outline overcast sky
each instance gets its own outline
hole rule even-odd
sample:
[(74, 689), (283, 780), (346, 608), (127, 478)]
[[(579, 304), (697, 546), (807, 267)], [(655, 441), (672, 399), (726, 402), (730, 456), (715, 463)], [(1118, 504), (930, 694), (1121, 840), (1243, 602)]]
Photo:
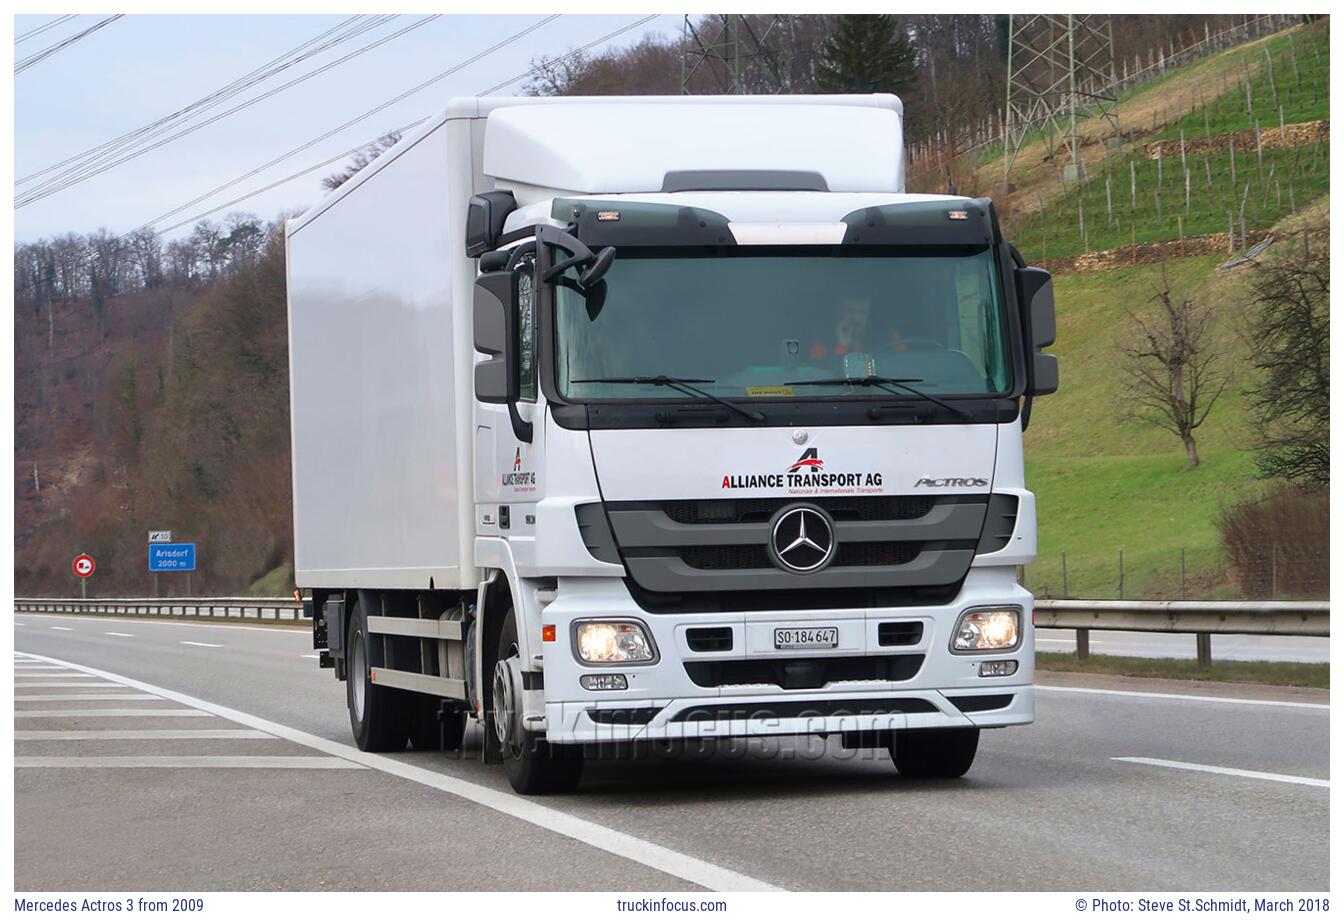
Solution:
[[(115, 233), (127, 232), (333, 128), (545, 18), (540, 15), (444, 15), (314, 78), (47, 198), (15, 210), (15, 230), (18, 241), (107, 227)], [(24, 70), (15, 77), (15, 176), (24, 177), (174, 112), (344, 21), (348, 16), (260, 15), (217, 16), (127, 15)], [(439, 109), (451, 96), (472, 95), (528, 70), (535, 58), (560, 54), (637, 21), (638, 15), (565, 15), (374, 116), (158, 224), (160, 229), (261, 187)], [(211, 110), (201, 121), (419, 20), (427, 14), (407, 14), (288, 69)], [(341, 167), (336, 163), (222, 211), (247, 210), (269, 219), (286, 209), (301, 209), (321, 196), (320, 178)], [(16, 62), (97, 23), (103, 16), (82, 15), (16, 44)], [(681, 16), (667, 14), (609, 41), (610, 46), (627, 45), (649, 32), (679, 33)], [(56, 14), (15, 16), (16, 37), (55, 20)], [(498, 92), (516, 95), (525, 80)], [(35, 182), (18, 185), (17, 196), (36, 186)]]

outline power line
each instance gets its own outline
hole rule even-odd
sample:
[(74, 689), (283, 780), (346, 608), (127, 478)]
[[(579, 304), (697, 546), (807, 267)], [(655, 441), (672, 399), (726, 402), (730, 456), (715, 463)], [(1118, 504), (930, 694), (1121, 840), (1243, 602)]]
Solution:
[[(226, 189), (238, 184), (267, 169), (284, 161), (356, 124), (373, 116), (410, 96), (455, 73), (559, 18), (560, 14), (551, 14), (488, 48), (408, 89), (315, 138), (311, 139), (178, 207), (150, 221), (151, 225), (193, 206)], [(378, 139), (376, 138), (353, 150), (357, 151)], [(314, 166), (307, 171), (318, 168)]]
[[(122, 146), (149, 131), (202, 110), (206, 106), (242, 91), (259, 78), (263, 79), (299, 62), (305, 57), (294, 57), (318, 42), (364, 18), (359, 14), (346, 19), (316, 36), (272, 59), (217, 90), (148, 124), (96, 145), (16, 180), (16, 185), (21, 185), (68, 165), (94, 156), (115, 147)], [(314, 53), (327, 49), (360, 33), (352, 30), (329, 43), (322, 44)]]
[[(180, 228), (204, 219), (220, 211), (304, 176), (363, 150), (380, 138), (374, 138), (355, 147), (253, 190), (162, 229), (153, 230), (155, 224), (176, 214), (220, 190), (230, 187), (318, 141), (310, 142), (245, 174), (215, 190), (161, 215), (114, 239), (118, 243), (146, 230), (152, 230), (155, 236), (161, 236)], [(543, 71), (546, 67), (581, 55), (599, 45), (656, 19), (660, 14), (650, 14), (555, 58), (547, 59), (523, 72), (477, 93), (478, 97), (488, 95)], [(449, 70), (455, 71), (555, 19), (560, 14), (554, 14), (501, 42)], [(402, 94), (364, 115), (361, 119), (405, 97), (414, 90)], [(392, 133), (402, 133), (422, 123), (422, 118), (396, 129)], [(16, 295), (31, 289), (34, 285), (29, 283), (18, 289)], [(449, 73), (444, 73), (420, 85), (417, 90)], [(84, 265), (92, 264), (93, 256), (85, 258)]]
[(141, 147), (110, 161), (104, 161), (67, 177), (55, 177), (23, 195), (15, 204), (16, 209), (35, 202), (84, 181), (225, 118), (348, 61), (424, 25), (437, 18), (440, 14), (432, 14), (300, 76), (195, 124), (188, 126), (153, 143)]
[(49, 21), (43, 25), (35, 28), (15, 37), (14, 42), (16, 45), (28, 39), (33, 37), (72, 19), (77, 18), (77, 14), (66, 14)]
[(124, 14), (115, 14), (104, 19), (86, 29), (26, 58), (16, 63), (14, 72), (16, 76), (22, 72), (90, 34), (123, 17)]

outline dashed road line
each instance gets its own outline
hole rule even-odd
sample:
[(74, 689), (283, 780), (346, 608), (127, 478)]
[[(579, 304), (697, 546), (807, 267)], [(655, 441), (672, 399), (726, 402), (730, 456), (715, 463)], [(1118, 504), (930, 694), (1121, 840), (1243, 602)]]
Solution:
[(108, 631), (103, 634), (110, 636), (121, 637), (134, 637), (134, 634), (130, 634), (121, 632)]
[(121, 685), (105, 682), (84, 682), (59, 680), (55, 681), (49, 680), (37, 680), (15, 679), (15, 689), (58, 688), (89, 688), (122, 689)]
[(113, 693), (100, 694), (86, 693), (26, 694), (15, 694), (14, 703), (29, 702), (80, 702), (103, 701), (132, 701), (155, 700), (160, 698), (152, 694), (134, 693)]
[(209, 717), (213, 714), (196, 709), (157, 709), (142, 708), (138, 709), (88, 709), (32, 710), (14, 711), (15, 719), (50, 718), (117, 717), (121, 718), (158, 717)]
[(252, 729), (166, 729), (162, 730), (144, 729), (127, 730), (111, 729), (107, 730), (19, 730), (14, 732), (14, 740), (22, 741), (58, 740), (62, 741), (105, 740), (276, 740), (274, 736)]
[(340, 757), (251, 755), (245, 756), (201, 755), (165, 755), (121, 756), (110, 755), (106, 756), (15, 756), (15, 768), (183, 768), (206, 769), (224, 768), (279, 769), (315, 769), (362, 770), (368, 767)]
[(184, 640), (179, 643), (181, 644), (192, 646), (216, 648), (224, 647), (222, 645), (218, 644), (200, 642)]
[(69, 627), (59, 626), (49, 626), (48, 628), (52, 630), (61, 631), (73, 631), (73, 628)]
[(1111, 757), (1115, 761), (1139, 764), (1215, 774), (1324, 788), (1330, 788), (1329, 780), (1294, 775), (1254, 771), (1232, 768), (1143, 757)]
[(1326, 711), (1330, 708), (1329, 704), (1308, 703), (1304, 702), (1208, 696), (1151, 692), (1115, 690), (1096, 688), (1055, 686), (1035, 684), (1036, 691), (1106, 695), (1137, 698), (1190, 701), (1196, 702), (1296, 708)]
[(715, 891), (779, 891), (778, 887), (718, 865), (515, 795), (379, 754), (370, 753), (266, 719), (117, 674), (44, 656), (34, 656), (44, 661), (65, 666), (176, 702), (182, 705), (196, 707), (188, 712), (217, 716), (327, 754), (442, 791), (595, 848)]

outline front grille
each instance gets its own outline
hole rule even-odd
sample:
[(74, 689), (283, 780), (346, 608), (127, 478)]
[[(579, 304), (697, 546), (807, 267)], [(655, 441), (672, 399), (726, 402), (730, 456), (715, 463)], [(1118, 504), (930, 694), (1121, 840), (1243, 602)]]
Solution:
[(661, 707), (641, 707), (637, 708), (607, 709), (589, 709), (585, 712), (593, 722), (601, 724), (620, 725), (646, 725), (661, 711)]
[(818, 689), (829, 683), (841, 681), (903, 681), (915, 677), (925, 659), (922, 654), (875, 656), (822, 656), (807, 658), (768, 658), (737, 660), (710, 660), (685, 662), (684, 667), (689, 677), (697, 686), (709, 688), (749, 685), (772, 685), (785, 689)]
[[(781, 508), (799, 501), (793, 498), (771, 499), (730, 499), (674, 500), (656, 503), (670, 519), (682, 524), (716, 524), (766, 522)], [(894, 496), (834, 497), (810, 498), (805, 500), (824, 509), (836, 520), (913, 520), (925, 516), (937, 504), (933, 496), (900, 495)]]
[(677, 548), (676, 553), (691, 568), (706, 570), (761, 569), (773, 567), (766, 547), (762, 545), (730, 545), (728, 546), (698, 546)]
[[(731, 545), (726, 546), (698, 546), (677, 548), (675, 552), (690, 568), (706, 570), (772, 569), (773, 564), (765, 545)], [(919, 554), (922, 544), (910, 542), (893, 543), (843, 543), (838, 547), (832, 565), (842, 567), (903, 565), (913, 561)]]

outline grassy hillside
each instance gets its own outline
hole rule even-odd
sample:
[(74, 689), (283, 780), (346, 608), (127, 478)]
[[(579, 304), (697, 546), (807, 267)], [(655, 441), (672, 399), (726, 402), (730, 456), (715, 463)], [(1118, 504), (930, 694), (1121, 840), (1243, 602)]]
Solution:
[[(1257, 478), (1253, 455), (1246, 449), (1253, 439), (1244, 401), (1247, 347), (1237, 332), (1251, 268), (1218, 273), (1223, 257), (1203, 257), (1100, 273), (1058, 277), (1055, 282), (1059, 329), (1055, 352), (1060, 358), (1061, 390), (1037, 403), (1026, 438), (1028, 483), (1038, 496), (1040, 556), (1027, 573), (1028, 584), (1041, 593), (1063, 594), (1062, 552), (1067, 554), (1068, 592), (1076, 596), (1114, 597), (1119, 595), (1119, 553), (1124, 551), (1124, 596), (1174, 597), (1179, 595), (1181, 547), (1185, 547), (1188, 596), (1230, 595), (1214, 516), (1223, 504), (1261, 494), (1267, 485)], [(1173, 292), (1216, 307), (1215, 339), (1232, 382), (1196, 435), (1203, 464), (1187, 471), (1183, 447), (1174, 434), (1122, 420), (1125, 382), (1116, 346), (1132, 326), (1128, 314), (1145, 310), (1165, 271)], [(1320, 226), (1328, 214), (1328, 198), (1322, 198), (1306, 213), (1279, 228), (1288, 232), (1307, 223)], [(1280, 257), (1293, 244), (1284, 241), (1270, 251), (1269, 258)]]

